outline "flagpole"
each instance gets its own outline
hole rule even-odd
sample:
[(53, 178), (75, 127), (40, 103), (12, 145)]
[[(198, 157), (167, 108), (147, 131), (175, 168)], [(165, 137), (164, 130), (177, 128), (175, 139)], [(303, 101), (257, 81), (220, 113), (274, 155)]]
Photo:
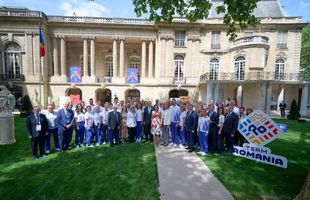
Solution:
[(41, 49), (40, 47), (41, 43), (40, 39), (41, 29), (41, 20), (39, 23), (39, 102), (40, 106), (39, 104), (40, 108), (42, 105), (41, 98), (41, 94), (42, 78), (42, 69), (41, 62), (42, 64), (41, 59), (42, 59), (41, 54)]

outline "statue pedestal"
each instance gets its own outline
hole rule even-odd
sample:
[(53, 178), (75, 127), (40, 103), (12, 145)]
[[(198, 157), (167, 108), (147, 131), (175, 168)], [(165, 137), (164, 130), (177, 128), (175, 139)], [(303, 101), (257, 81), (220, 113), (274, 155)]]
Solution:
[(14, 125), (14, 115), (9, 113), (0, 113), (0, 145), (4, 145), (11, 144), (16, 142), (15, 138)]

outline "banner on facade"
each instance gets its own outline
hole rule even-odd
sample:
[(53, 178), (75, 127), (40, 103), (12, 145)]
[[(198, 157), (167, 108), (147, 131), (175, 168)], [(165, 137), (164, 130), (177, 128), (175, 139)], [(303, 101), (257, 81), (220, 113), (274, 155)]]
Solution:
[(70, 69), (70, 82), (73, 83), (80, 83), (81, 81), (81, 67), (71, 66)]
[(243, 147), (234, 146), (233, 155), (235, 155), (267, 164), (273, 165), (278, 167), (287, 168), (287, 159), (284, 157), (272, 154), (270, 149), (263, 146), (273, 141), (282, 135), (283, 133), (282, 129), (270, 118), (270, 116), (259, 110), (256, 110), (240, 121), (238, 129), (239, 131), (250, 144), (244, 144)]
[(138, 69), (134, 68), (128, 68), (128, 83), (131, 84), (135, 84), (139, 83), (138, 74)]

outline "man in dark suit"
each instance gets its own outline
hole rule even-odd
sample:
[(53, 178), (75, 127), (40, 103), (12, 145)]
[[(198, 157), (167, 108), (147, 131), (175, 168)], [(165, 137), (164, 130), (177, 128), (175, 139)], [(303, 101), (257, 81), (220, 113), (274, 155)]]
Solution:
[(186, 115), (185, 128), (186, 133), (188, 140), (189, 138), (188, 145), (188, 152), (192, 152), (194, 149), (195, 142), (194, 140), (195, 134), (197, 134), (198, 117), (197, 113), (193, 110), (193, 106), (190, 104), (188, 102), (186, 106), (188, 111)]
[(144, 109), (144, 114), (143, 118), (144, 130), (145, 140), (151, 139), (152, 141), (152, 136), (150, 132), (151, 132), (151, 117), (153, 109), (151, 105), (151, 101), (148, 101), (146, 107)]
[(69, 108), (69, 102), (67, 101), (63, 103), (64, 107), (57, 112), (57, 118), (59, 126), (59, 135), (60, 139), (59, 140), (62, 152), (68, 149), (68, 148), (70, 144), (70, 132), (71, 134), (73, 130), (74, 120), (74, 115), (73, 110)]
[(39, 144), (40, 153), (40, 156), (44, 157), (45, 156), (44, 147), (44, 140), (46, 135), (48, 135), (48, 121), (45, 115), (41, 114), (40, 113), (40, 109), (38, 106), (34, 106), (33, 110), (33, 114), (27, 117), (26, 122), (26, 131), (31, 143), (32, 149), (32, 154), (33, 158), (37, 160), (38, 159), (37, 152), (37, 148)]
[(236, 132), (238, 128), (238, 115), (234, 112), (233, 111), (233, 105), (229, 105), (228, 108), (228, 113), (226, 116), (226, 118), (224, 124), (223, 131), (225, 139), (226, 146), (229, 153), (232, 153), (233, 151), (234, 139)]
[(113, 141), (115, 138), (115, 143), (118, 144), (119, 142), (119, 132), (121, 120), (121, 115), (119, 111), (118, 113), (118, 107), (117, 105), (113, 105), (113, 111), (109, 112), (108, 117), (108, 135), (110, 146), (113, 146)]
[(210, 119), (210, 127), (209, 131), (208, 142), (209, 152), (215, 152), (217, 149), (217, 142), (218, 128), (217, 126), (219, 121), (219, 117), (217, 113), (214, 110), (214, 106), (212, 103), (209, 107), (209, 111), (208, 115)]

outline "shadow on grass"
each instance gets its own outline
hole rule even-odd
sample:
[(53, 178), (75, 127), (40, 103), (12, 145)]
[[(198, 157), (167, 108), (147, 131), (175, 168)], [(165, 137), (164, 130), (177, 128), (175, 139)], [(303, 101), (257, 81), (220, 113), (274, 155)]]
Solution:
[(0, 146), (0, 193), (1, 199), (159, 199), (158, 187), (157, 168), (153, 144), (147, 143), (124, 144), (119, 146), (111, 147), (102, 145), (95, 148), (87, 148), (73, 149), (64, 153), (53, 153), (44, 158), (40, 158), (36, 161), (32, 159), (30, 145), (20, 124), (24, 122), (18, 118), (16, 126), (16, 133), (17, 143), (9, 146)]

